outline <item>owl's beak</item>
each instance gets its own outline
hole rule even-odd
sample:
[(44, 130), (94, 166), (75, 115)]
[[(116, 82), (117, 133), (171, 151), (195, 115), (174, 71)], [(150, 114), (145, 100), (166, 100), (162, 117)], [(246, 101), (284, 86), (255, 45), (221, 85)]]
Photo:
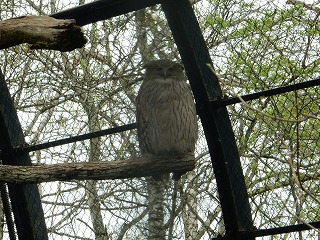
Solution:
[(164, 79), (167, 79), (168, 75), (169, 77), (168, 69), (164, 69), (162, 75)]
[(164, 69), (163, 72), (163, 78), (166, 79), (167, 77), (167, 69)]

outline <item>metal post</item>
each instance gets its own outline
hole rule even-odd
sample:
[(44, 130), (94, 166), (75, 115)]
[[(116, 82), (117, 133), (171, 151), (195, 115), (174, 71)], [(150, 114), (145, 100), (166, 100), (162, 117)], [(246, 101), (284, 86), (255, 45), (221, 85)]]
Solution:
[[(29, 240), (44, 240), (48, 239), (46, 226), (42, 207), (39, 192), (36, 184), (8, 184), (9, 194), (14, 215), (18, 236), (20, 240), (24, 239)], [(8, 165), (31, 165), (31, 160), (27, 152), (26, 153), (19, 155), (14, 154), (13, 148), (19, 146), (24, 145), (25, 141), (22, 129), (12, 100), (3, 75), (0, 69), (0, 140), (0, 146), (2, 163)]]
[(210, 101), (222, 97), (221, 89), (217, 78), (205, 64), (212, 64), (208, 50), (196, 18), (189, 0), (162, 0), (161, 3), (185, 67), (188, 78), (195, 97), (198, 112), (204, 129), (211, 157), (218, 188), (224, 220), (226, 232), (225, 239), (241, 240), (241, 231), (252, 230), (253, 226), (251, 213), (246, 186), (242, 169), (239, 155), (227, 110), (225, 106), (218, 108), (212, 108)]

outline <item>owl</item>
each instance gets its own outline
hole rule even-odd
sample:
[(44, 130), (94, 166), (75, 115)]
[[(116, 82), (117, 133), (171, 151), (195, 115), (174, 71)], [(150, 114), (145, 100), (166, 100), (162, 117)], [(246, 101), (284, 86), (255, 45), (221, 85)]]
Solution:
[[(136, 100), (136, 105), (137, 129), (139, 145), (142, 156), (147, 156), (152, 158), (152, 156), (175, 156), (190, 153), (194, 154), (196, 141), (198, 136), (198, 131), (196, 110), (192, 94), (185, 75), (183, 65), (169, 60), (163, 59), (150, 62), (144, 65), (145, 71), (145, 75)], [(178, 180), (184, 172), (174, 172), (173, 179)], [(153, 176), (155, 180), (161, 180), (163, 176)]]

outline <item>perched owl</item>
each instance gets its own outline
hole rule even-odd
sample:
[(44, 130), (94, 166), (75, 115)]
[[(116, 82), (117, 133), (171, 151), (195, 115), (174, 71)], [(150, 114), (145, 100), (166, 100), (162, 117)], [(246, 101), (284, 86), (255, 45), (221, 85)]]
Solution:
[[(182, 155), (186, 153), (190, 153), (194, 154), (195, 146), (198, 134), (196, 110), (192, 94), (185, 75), (183, 66), (178, 63), (168, 60), (163, 59), (149, 62), (144, 67), (146, 70), (143, 82), (138, 93), (136, 105), (137, 111), (137, 126), (139, 145), (142, 156), (169, 156)], [(173, 178), (177, 181), (184, 172), (175, 172)], [(162, 179), (158, 176), (154, 176), (155, 179)]]

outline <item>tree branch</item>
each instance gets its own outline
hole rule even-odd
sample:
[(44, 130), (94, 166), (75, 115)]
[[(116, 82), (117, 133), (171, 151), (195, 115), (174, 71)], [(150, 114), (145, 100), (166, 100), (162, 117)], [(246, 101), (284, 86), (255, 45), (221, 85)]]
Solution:
[(32, 49), (47, 49), (63, 51), (69, 51), (83, 47), (87, 40), (85, 38), (80, 27), (75, 25), (76, 21), (73, 19), (64, 19), (60, 20), (47, 16), (24, 16), (22, 17), (14, 18), (2, 21), (0, 21), (0, 49), (3, 49), (24, 43), (30, 43)]
[(63, 164), (45, 165), (23, 166), (0, 165), (0, 181), (12, 183), (36, 183), (56, 181), (85, 180), (90, 180), (119, 179), (149, 176), (161, 173), (176, 171), (189, 171), (195, 168), (195, 161), (194, 156), (190, 155), (183, 156), (148, 158), (139, 157), (125, 160), (121, 160), (106, 162), (65, 163)]
[(313, 5), (315, 4), (308, 4), (303, 1), (295, 0), (287, 0), (287, 2), (285, 3), (295, 5), (300, 4), (304, 7), (315, 12), (320, 13), (320, 8), (319, 8), (315, 6)]

